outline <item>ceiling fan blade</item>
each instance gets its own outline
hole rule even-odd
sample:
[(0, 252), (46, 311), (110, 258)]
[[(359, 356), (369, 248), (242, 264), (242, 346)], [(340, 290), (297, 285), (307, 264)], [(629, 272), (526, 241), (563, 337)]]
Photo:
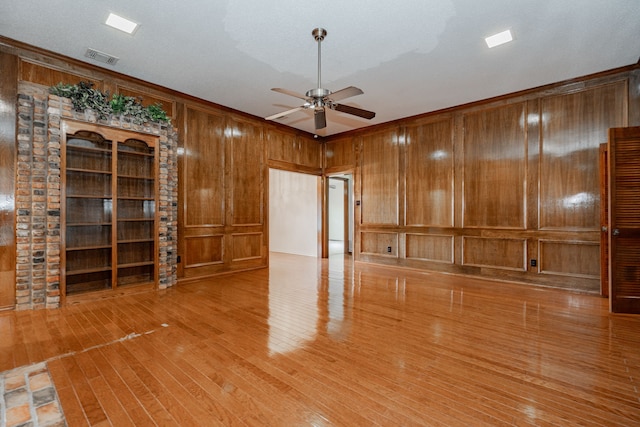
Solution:
[(295, 108), (266, 117), (265, 120), (273, 120), (281, 118), (287, 115), (298, 111), (306, 108), (305, 106), (301, 106)]
[(332, 93), (327, 97), (334, 101), (339, 101), (351, 97), (363, 94), (363, 90), (353, 86), (348, 87)]
[(281, 88), (273, 88), (270, 90), (274, 91), (291, 96), (302, 99), (306, 101), (308, 101), (309, 99), (310, 98), (302, 94), (296, 93), (296, 92)]
[(318, 130), (318, 129), (322, 129), (326, 127), (326, 116), (325, 109), (323, 108), (318, 110), (314, 110), (315, 129)]
[(337, 111), (353, 115), (361, 117), (366, 119), (370, 119), (374, 118), (376, 113), (362, 109), (342, 104), (334, 104), (332, 108)]

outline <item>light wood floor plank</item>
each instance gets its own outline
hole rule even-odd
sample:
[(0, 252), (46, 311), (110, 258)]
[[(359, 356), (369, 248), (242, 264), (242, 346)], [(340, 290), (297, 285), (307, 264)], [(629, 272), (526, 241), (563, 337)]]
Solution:
[[(92, 359), (96, 366), (100, 371), (103, 378), (120, 405), (123, 407), (128, 416), (136, 426), (147, 425), (153, 425), (155, 424), (144, 407), (140, 403), (131, 390), (99, 349), (87, 352)], [(109, 411), (118, 410), (109, 408)]]
[(360, 426), (380, 425), (477, 426), (640, 426), (640, 316), (610, 315), (606, 299), (559, 290), (431, 273), (396, 270), (352, 262), (336, 255), (327, 260), (273, 253), (270, 268), (178, 284), (175, 288), (160, 292), (131, 293), (114, 298), (83, 302), (52, 311), (0, 313), (0, 371), (46, 360), (69, 425), (185, 425), (281, 426), (285, 425)]

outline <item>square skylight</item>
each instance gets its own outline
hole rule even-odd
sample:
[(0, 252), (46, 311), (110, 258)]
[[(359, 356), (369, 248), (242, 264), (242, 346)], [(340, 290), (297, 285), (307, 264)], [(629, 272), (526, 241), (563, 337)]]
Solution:
[(110, 13), (105, 23), (110, 26), (117, 29), (129, 34), (133, 34), (137, 28), (138, 24), (134, 22), (113, 13)]
[(488, 47), (491, 48), (507, 43), (513, 40), (513, 38), (510, 30), (506, 30), (501, 32), (485, 38)]

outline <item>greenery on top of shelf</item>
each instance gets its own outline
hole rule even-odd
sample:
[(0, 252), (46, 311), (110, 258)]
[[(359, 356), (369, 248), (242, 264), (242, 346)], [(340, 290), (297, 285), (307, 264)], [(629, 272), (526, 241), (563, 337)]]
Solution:
[(93, 83), (82, 81), (75, 85), (60, 83), (50, 88), (50, 93), (58, 96), (70, 98), (75, 110), (79, 111), (83, 111), (87, 109), (93, 110), (97, 115), (99, 119), (106, 119), (112, 115), (120, 115), (131, 118), (134, 123), (141, 124), (147, 122), (162, 123), (160, 122), (170, 123), (170, 119), (159, 103), (145, 107), (142, 104), (142, 99), (115, 93), (110, 99), (108, 92), (104, 93), (98, 90), (93, 88)]

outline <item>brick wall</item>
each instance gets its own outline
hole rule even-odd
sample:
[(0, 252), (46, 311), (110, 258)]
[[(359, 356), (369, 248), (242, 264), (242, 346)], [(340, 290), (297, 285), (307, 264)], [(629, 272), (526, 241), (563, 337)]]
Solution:
[(17, 155), (16, 176), (16, 310), (55, 308), (60, 306), (60, 269), (61, 231), (60, 214), (61, 205), (60, 194), (61, 173), (60, 166), (60, 122), (65, 118), (96, 123), (107, 126), (159, 135), (159, 198), (157, 208), (159, 212), (159, 289), (173, 286), (177, 280), (177, 132), (169, 125), (138, 125), (119, 118), (98, 121), (93, 114), (73, 111), (70, 99), (50, 95), (42, 88), (22, 85), (18, 99)]

